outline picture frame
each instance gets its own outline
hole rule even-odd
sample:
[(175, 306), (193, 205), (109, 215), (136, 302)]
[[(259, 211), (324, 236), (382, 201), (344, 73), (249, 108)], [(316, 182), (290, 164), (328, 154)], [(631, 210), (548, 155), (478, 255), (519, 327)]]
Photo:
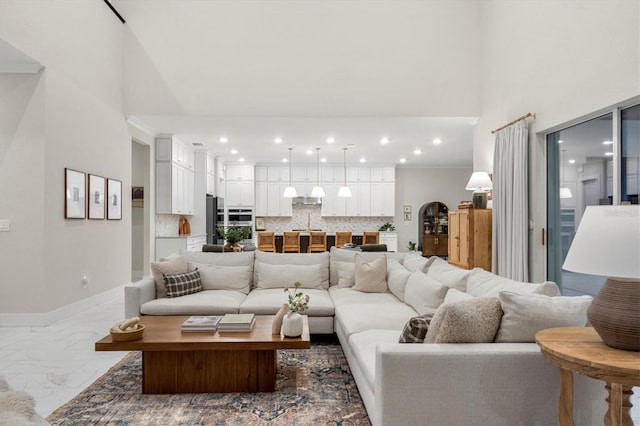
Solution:
[(88, 190), (87, 194), (88, 206), (88, 218), (91, 220), (105, 220), (105, 178), (97, 175), (89, 174), (88, 177)]
[(142, 186), (133, 186), (132, 189), (132, 207), (137, 208), (145, 207), (144, 206), (144, 187)]
[(404, 213), (411, 213), (411, 205), (404, 205)]
[(411, 213), (404, 213), (404, 221), (411, 221)]
[(109, 178), (107, 181), (107, 196), (105, 200), (107, 209), (107, 220), (118, 220), (122, 219), (122, 182), (119, 180)]
[(65, 195), (64, 214), (66, 219), (86, 219), (86, 173), (75, 170), (69, 168), (65, 168)]

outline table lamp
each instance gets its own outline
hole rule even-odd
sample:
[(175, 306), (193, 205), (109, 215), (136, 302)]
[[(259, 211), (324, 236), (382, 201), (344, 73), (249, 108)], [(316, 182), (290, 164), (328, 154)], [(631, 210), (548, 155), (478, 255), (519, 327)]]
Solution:
[(487, 191), (492, 189), (492, 182), (488, 172), (473, 172), (467, 184), (465, 189), (474, 191), (472, 200), (473, 204), (473, 208), (486, 209), (487, 205)]
[(630, 351), (640, 351), (640, 205), (619, 205), (617, 206), (587, 206), (563, 265), (563, 269), (584, 274), (601, 275), (609, 277), (589, 307), (586, 317), (607, 346)]

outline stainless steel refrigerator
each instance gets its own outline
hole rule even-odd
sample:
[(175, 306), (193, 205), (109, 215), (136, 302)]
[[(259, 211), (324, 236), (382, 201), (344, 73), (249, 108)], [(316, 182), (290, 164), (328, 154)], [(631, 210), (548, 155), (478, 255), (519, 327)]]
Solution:
[(224, 199), (221, 197), (215, 197), (207, 194), (206, 209), (206, 222), (207, 244), (224, 244), (224, 239), (219, 236), (217, 229), (217, 225), (224, 225)]

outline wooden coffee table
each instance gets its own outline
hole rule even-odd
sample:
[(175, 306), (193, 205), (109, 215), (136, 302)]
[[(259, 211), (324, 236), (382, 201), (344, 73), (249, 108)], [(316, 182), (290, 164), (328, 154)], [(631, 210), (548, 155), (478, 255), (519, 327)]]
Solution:
[(273, 316), (256, 316), (256, 322), (251, 332), (181, 332), (180, 326), (189, 316), (142, 316), (140, 322), (146, 326), (143, 336), (140, 340), (128, 342), (113, 342), (110, 334), (95, 343), (95, 351), (142, 351), (142, 392), (147, 394), (168, 393), (237, 392), (270, 392), (275, 391), (277, 355), (277, 349), (310, 349), (310, 340), (307, 316), (303, 316), (304, 320), (304, 329), (301, 337), (291, 338), (271, 334)]

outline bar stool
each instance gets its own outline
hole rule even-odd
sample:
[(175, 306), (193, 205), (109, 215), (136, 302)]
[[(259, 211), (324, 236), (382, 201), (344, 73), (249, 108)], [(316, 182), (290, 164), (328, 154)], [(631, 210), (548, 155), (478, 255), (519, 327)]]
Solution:
[(363, 244), (379, 244), (379, 232), (377, 231), (364, 231), (363, 234)]
[(294, 252), (299, 253), (300, 251), (300, 232), (296, 231), (285, 231), (283, 234), (283, 246), (282, 253), (290, 252)]
[(275, 237), (275, 233), (272, 231), (259, 231), (258, 234), (258, 250), (266, 252), (276, 252)]
[(310, 233), (309, 240), (308, 253), (317, 252), (326, 252), (326, 231), (311, 231)]
[(352, 232), (348, 231), (337, 231), (335, 235), (335, 247), (340, 248), (344, 247), (346, 243), (352, 243)]

